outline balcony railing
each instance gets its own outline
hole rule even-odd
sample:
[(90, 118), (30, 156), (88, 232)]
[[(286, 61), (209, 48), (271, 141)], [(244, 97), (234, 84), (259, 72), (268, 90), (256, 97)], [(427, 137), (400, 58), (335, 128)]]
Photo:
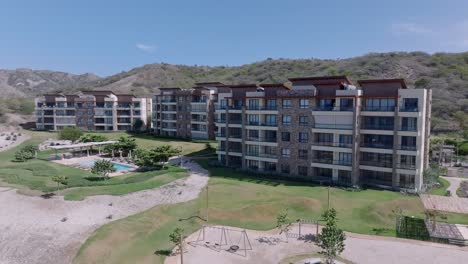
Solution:
[(417, 127), (413, 126), (402, 126), (400, 129), (400, 131), (408, 131), (415, 132), (417, 131)]
[(318, 158), (314, 158), (313, 157), (312, 162), (316, 163), (329, 164), (337, 165), (350, 166), (352, 165), (352, 161), (344, 160), (336, 160), (330, 159)]
[(416, 169), (416, 165), (414, 164), (403, 164), (399, 163), (398, 165), (397, 163), (397, 168), (401, 169), (405, 169), (414, 170)]
[(316, 123), (312, 126), (315, 128), (322, 129), (338, 129), (349, 130), (353, 129), (353, 125), (351, 124), (326, 124)]
[(161, 101), (161, 102), (166, 103), (172, 103), (177, 101), (174, 99), (164, 99), (162, 100)]
[(391, 168), (393, 166), (393, 162), (391, 161), (384, 161), (366, 160), (360, 160), (360, 164), (363, 165), (378, 167), (384, 167)]
[(277, 142), (277, 138), (275, 137), (247, 137), (247, 141), (264, 142), (276, 143)]
[(216, 137), (224, 137), (225, 138), (226, 137), (226, 133), (216, 133)]
[(395, 111), (395, 106), (362, 106), (362, 111), (369, 111), (386, 112), (391, 112)]
[(191, 112), (205, 112), (206, 114), (207, 110), (208, 109), (193, 109), (192, 107)]
[(278, 124), (276, 123), (270, 122), (272, 123), (268, 122), (260, 122), (254, 121), (250, 121), (249, 120), (248, 125), (257, 126), (262, 126), (273, 127), (277, 127)]
[(316, 111), (335, 111), (352, 112), (354, 109), (354, 107), (344, 106), (340, 106), (336, 107), (332, 106), (315, 106), (311, 108), (313, 109), (311, 110)]
[(373, 148), (388, 149), (393, 149), (393, 145), (381, 143), (369, 143), (363, 142), (362, 144), (361, 142), (361, 147), (369, 148)]
[(201, 99), (195, 100), (197, 99), (193, 100), (190, 102), (195, 103), (206, 103), (209, 101), (207, 99), (203, 99), (205, 100)]
[(398, 149), (402, 150), (415, 151), (417, 150), (417, 147), (414, 145), (400, 145), (399, 144)]
[(399, 110), (401, 112), (417, 112), (419, 111), (417, 106), (401, 106)]
[(231, 124), (242, 124), (242, 120), (240, 119), (230, 119), (228, 123)]
[(234, 138), (238, 139), (242, 138), (242, 135), (240, 134), (232, 134), (230, 133), (228, 137), (230, 138)]
[(227, 121), (224, 119), (215, 119), (215, 120), (216, 123), (220, 123), (225, 124)]
[(278, 155), (274, 154), (266, 153), (257, 152), (251, 151), (253, 152), (247, 152), (246, 155), (247, 156), (259, 157), (270, 158), (274, 158), (274, 159), (278, 158)]
[(394, 130), (394, 126), (392, 125), (386, 125), (370, 124), (366, 124), (364, 123), (361, 128), (362, 129), (380, 130)]
[(347, 148), (351, 148), (352, 146), (353, 145), (348, 143), (332, 142), (325, 142), (316, 141), (311, 143), (311, 144), (317, 146), (329, 146), (336, 147)]
[(240, 153), (242, 153), (242, 149), (240, 148), (229, 148), (229, 152)]
[(277, 106), (248, 106), (247, 105), (246, 110), (259, 110), (257, 111), (266, 110), (270, 110), (274, 111), (278, 109)]

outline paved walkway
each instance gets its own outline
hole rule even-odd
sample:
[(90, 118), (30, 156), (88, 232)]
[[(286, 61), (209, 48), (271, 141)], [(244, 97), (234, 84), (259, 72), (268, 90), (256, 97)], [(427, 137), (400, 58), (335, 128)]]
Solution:
[[(190, 177), (180, 179), (158, 188), (137, 192), (122, 196), (99, 195), (89, 197), (82, 201), (65, 201), (62, 196), (48, 199), (17, 194), (16, 189), (6, 188), (0, 188), (0, 264), (53, 263), (58, 264), (71, 262), (83, 242), (88, 238), (91, 233), (102, 225), (149, 209), (157, 205), (183, 202), (195, 199), (208, 182), (208, 172), (195, 163), (185, 158), (182, 166), (190, 171)], [(67, 221), (60, 221), (66, 216)], [(112, 219), (107, 218), (112, 214)]]
[(451, 192), (451, 196), (456, 197), (458, 197), (456, 193), (457, 189), (459, 188), (462, 181), (467, 181), (468, 179), (464, 178), (454, 177), (440, 177), (446, 180), (450, 183), (450, 186), (446, 189)]

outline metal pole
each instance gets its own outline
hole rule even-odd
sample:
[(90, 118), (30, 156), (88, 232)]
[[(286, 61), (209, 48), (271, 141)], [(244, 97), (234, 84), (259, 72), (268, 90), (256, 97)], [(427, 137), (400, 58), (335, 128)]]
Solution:
[(207, 184), (206, 189), (206, 220), (208, 223), (209, 217), (209, 212), (208, 214), (209, 206), (208, 208), (209, 204), (209, 189)]
[(181, 233), (180, 236), (180, 243), (181, 257), (181, 264), (183, 264), (183, 238)]
[(330, 208), (330, 186), (328, 186), (328, 211)]

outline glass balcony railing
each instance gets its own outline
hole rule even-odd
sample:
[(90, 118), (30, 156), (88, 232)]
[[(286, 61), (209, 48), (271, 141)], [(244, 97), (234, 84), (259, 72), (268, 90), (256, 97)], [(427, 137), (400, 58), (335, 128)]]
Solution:
[(415, 151), (417, 150), (417, 147), (414, 145), (399, 145), (398, 149), (402, 150)]
[(374, 148), (389, 149), (393, 149), (393, 145), (391, 144), (380, 143), (376, 143), (362, 142), (361, 145), (361, 147), (370, 148)]
[(344, 106), (337, 106), (339, 107), (331, 106), (316, 106), (311, 108), (313, 109), (311, 110), (316, 111), (337, 111), (350, 112), (354, 111), (354, 107)]
[(248, 138), (247, 136), (247, 141), (264, 142), (276, 143), (277, 142), (277, 138), (275, 137), (255, 137), (249, 136)]
[(417, 131), (417, 127), (413, 126), (401, 126), (400, 129), (400, 131), (410, 131), (415, 132)]
[(400, 112), (418, 112), (419, 110), (418, 111), (418, 106), (401, 106), (399, 109)]
[(389, 168), (393, 167), (393, 163), (392, 161), (374, 160), (360, 160), (360, 164), (362, 165), (378, 167), (384, 167)]
[(249, 120), (248, 125), (257, 126), (261, 126), (274, 127), (278, 126), (278, 124), (274, 122), (264, 122), (254, 121), (250, 121)]
[(353, 125), (351, 124), (327, 124), (315, 123), (313, 126), (313, 128), (324, 129), (340, 129), (349, 130), (353, 129)]
[(248, 106), (247, 105), (246, 110), (256, 110), (260, 111), (263, 110), (272, 110), (274, 111), (278, 109), (277, 106)]
[(329, 164), (337, 165), (350, 166), (352, 165), (352, 161), (346, 160), (337, 160), (321, 158), (314, 158), (313, 157), (312, 162), (316, 163)]
[(369, 111), (386, 112), (391, 112), (395, 111), (395, 106), (362, 106), (362, 111)]
[(317, 146), (329, 146), (336, 147), (347, 148), (351, 148), (352, 146), (352, 144), (346, 143), (335, 142), (331, 142), (316, 141), (311, 143), (311, 144)]
[(370, 124), (366, 124), (364, 123), (361, 128), (362, 129), (380, 130), (394, 130), (394, 126), (392, 125), (388, 125)]
[(272, 158), (276, 158), (279, 157), (275, 154), (269, 153), (253, 152), (247, 152), (246, 154), (247, 156), (258, 157)]

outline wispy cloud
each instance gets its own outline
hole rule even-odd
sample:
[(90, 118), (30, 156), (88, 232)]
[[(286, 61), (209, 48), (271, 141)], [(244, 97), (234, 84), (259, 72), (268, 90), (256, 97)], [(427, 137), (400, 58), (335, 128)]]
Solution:
[(157, 47), (154, 45), (150, 45), (141, 43), (137, 43), (136, 45), (136, 49), (137, 48), (145, 52), (151, 52), (155, 51)]
[(403, 35), (430, 35), (434, 33), (435, 32), (431, 29), (425, 26), (413, 23), (407, 22), (403, 23), (393, 23), (391, 26), (391, 30), (393, 34), (398, 36)]

